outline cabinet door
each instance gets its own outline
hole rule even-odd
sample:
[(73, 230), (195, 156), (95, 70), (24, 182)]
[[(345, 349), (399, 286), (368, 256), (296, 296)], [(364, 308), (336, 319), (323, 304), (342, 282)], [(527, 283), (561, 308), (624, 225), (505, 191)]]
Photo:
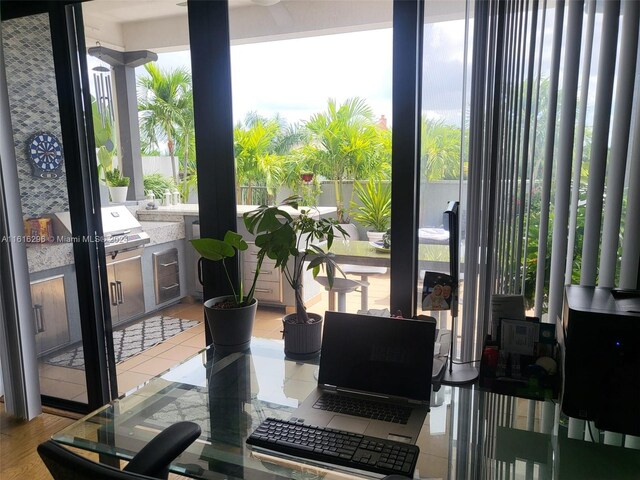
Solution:
[(64, 285), (64, 276), (62, 275), (31, 283), (31, 288), (36, 334), (36, 347), (38, 356), (68, 344), (70, 340)]
[(171, 248), (160, 252), (153, 253), (152, 257), (154, 270), (155, 293), (156, 305), (161, 304), (175, 298), (179, 298), (180, 294), (179, 265), (178, 252), (177, 248)]
[(136, 256), (114, 264), (118, 309), (118, 324), (125, 321), (136, 315), (144, 313), (144, 298), (142, 276), (142, 260), (141, 256)]

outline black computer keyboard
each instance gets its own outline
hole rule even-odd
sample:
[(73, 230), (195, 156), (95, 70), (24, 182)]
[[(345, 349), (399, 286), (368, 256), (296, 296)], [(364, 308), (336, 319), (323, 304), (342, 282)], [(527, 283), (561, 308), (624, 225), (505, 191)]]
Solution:
[(298, 421), (290, 421), (268, 418), (248, 437), (246, 444), (299, 457), (387, 475), (396, 473), (412, 478), (420, 448), (413, 445), (326, 428), (306, 425)]
[(314, 404), (313, 408), (372, 419), (402, 424), (407, 424), (412, 409), (408, 407), (381, 402), (350, 397), (342, 395), (324, 393)]

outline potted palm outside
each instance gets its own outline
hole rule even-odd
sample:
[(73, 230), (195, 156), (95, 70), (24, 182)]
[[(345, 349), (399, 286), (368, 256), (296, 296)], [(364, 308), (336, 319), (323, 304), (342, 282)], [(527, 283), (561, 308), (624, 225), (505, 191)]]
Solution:
[(218, 353), (231, 353), (245, 350), (249, 348), (257, 306), (257, 300), (253, 296), (264, 256), (259, 258), (251, 287), (245, 296), (243, 292), (243, 285), (242, 281), (237, 286), (232, 282), (227, 269), (226, 260), (236, 257), (236, 253), (247, 249), (248, 245), (241, 235), (232, 231), (228, 231), (223, 240), (211, 238), (201, 238), (191, 240), (193, 247), (203, 258), (213, 261), (221, 261), (232, 291), (232, 295), (215, 297), (205, 301), (204, 306), (207, 324), (213, 340), (214, 347)]
[[(303, 278), (305, 270), (311, 270), (315, 279), (322, 266), (326, 272), (330, 287), (333, 283), (337, 267), (332, 254), (324, 251), (317, 243), (326, 241), (327, 249), (330, 249), (337, 231), (344, 237), (346, 233), (334, 219), (317, 218), (312, 209), (298, 209), (300, 197), (293, 196), (286, 199), (277, 206), (269, 206), (263, 205), (243, 216), (247, 230), (255, 236), (255, 244), (258, 249), (258, 261), (261, 262), (265, 256), (276, 261), (276, 268), (280, 269), (287, 282), (294, 291), (296, 312), (283, 317), (283, 333), (285, 354), (292, 359), (307, 359), (317, 357), (321, 350), (322, 316), (307, 312), (303, 296)], [(284, 207), (297, 211), (298, 215), (292, 215)]]
[(124, 203), (126, 200), (128, 188), (130, 180), (129, 178), (123, 176), (118, 168), (114, 168), (110, 171), (104, 171), (105, 181), (108, 187), (112, 203)]
[(376, 182), (370, 180), (365, 184), (358, 182), (354, 182), (354, 190), (360, 203), (352, 202), (351, 206), (354, 220), (364, 227), (370, 229), (367, 234), (370, 241), (381, 241), (385, 232), (389, 229), (391, 213), (391, 187), (389, 183), (385, 182)]

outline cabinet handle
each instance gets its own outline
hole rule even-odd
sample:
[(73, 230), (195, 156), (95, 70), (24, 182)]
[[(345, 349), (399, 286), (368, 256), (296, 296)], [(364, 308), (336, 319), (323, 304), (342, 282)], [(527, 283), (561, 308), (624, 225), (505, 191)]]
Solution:
[(175, 283), (175, 284), (168, 286), (161, 287), (162, 290), (169, 290), (175, 288), (179, 286), (179, 283)]
[(197, 266), (197, 277), (200, 284), (200, 285), (204, 286), (203, 275), (202, 267), (203, 257), (201, 257), (198, 259)]
[(118, 304), (118, 298), (117, 293), (116, 286), (115, 282), (110, 282), (111, 298), (111, 305), (113, 306), (117, 306)]
[[(261, 269), (260, 273), (261, 277), (263, 275), (273, 275), (274, 272), (272, 270), (262, 271)], [(252, 270), (251, 273), (254, 274), (258, 271), (256, 270)]]
[(41, 304), (37, 304), (33, 306), (35, 323), (36, 333), (42, 333), (45, 331), (44, 320), (42, 313), (43, 308)]
[(116, 281), (116, 285), (118, 294), (118, 304), (123, 304), (125, 300), (123, 294), (122, 282), (120, 281)]
[(272, 289), (258, 288), (256, 288), (255, 291), (261, 293), (272, 293)]
[(178, 260), (167, 263), (160, 263), (161, 268), (162, 267), (166, 267), (179, 264), (178, 263)]

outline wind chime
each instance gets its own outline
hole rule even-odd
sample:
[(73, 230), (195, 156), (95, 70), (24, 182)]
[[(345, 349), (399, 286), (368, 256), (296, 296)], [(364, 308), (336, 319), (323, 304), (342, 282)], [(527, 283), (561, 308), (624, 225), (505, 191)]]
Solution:
[(108, 121), (112, 123), (114, 121), (113, 112), (113, 98), (112, 93), (110, 69), (102, 64), (92, 68), (97, 108), (103, 128)]

